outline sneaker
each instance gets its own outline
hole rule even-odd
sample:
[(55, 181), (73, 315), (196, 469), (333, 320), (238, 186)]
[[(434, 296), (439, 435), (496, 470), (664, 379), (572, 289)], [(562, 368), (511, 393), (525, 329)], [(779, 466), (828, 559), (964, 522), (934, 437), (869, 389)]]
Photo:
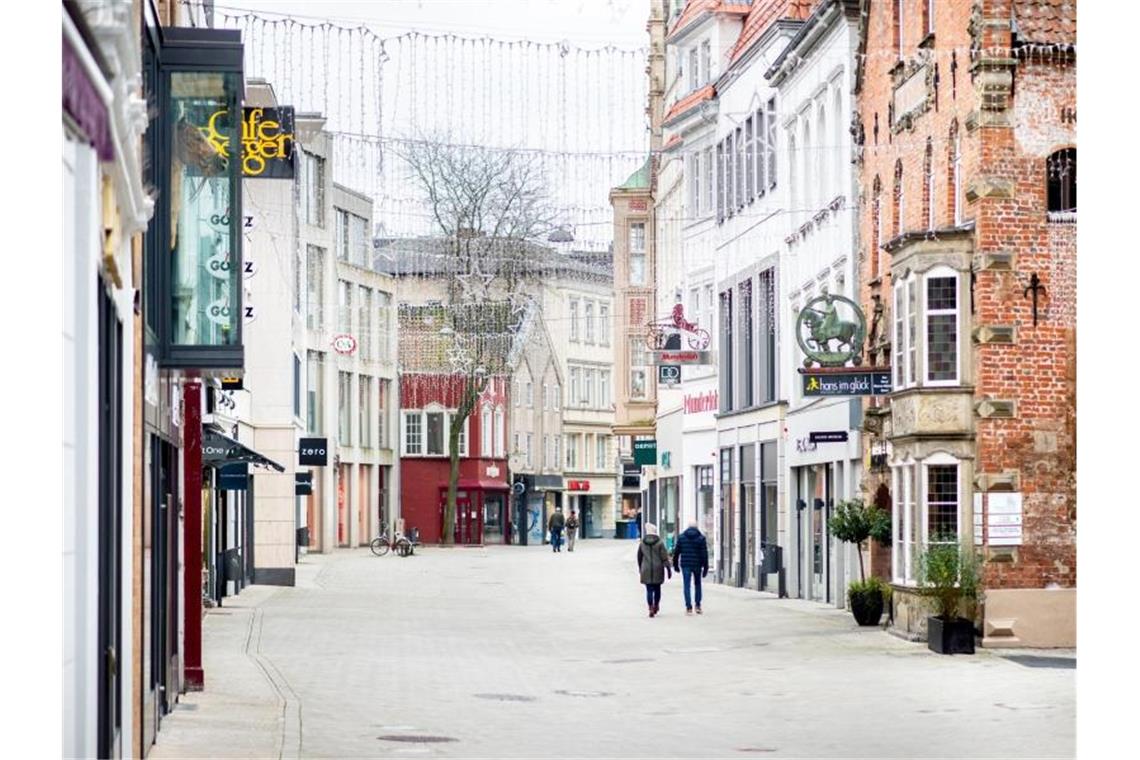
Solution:
[(691, 615), (693, 614), (693, 610), (690, 608), (686, 608), (686, 615), (692, 616)]
[(703, 614), (701, 608), (698, 606), (696, 609), (697, 614)]

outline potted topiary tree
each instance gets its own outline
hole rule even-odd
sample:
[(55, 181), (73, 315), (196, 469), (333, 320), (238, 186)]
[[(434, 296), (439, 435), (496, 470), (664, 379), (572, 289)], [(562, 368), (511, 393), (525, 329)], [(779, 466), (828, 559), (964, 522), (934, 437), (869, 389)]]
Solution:
[(853, 615), (860, 626), (877, 625), (883, 612), (884, 600), (890, 588), (880, 579), (873, 576), (868, 580), (865, 575), (862, 553), (863, 545), (870, 537), (886, 545), (890, 540), (890, 517), (886, 512), (873, 505), (866, 505), (860, 500), (840, 501), (828, 524), (831, 534), (840, 540), (856, 546), (859, 562), (860, 580), (851, 583), (847, 592)]
[[(928, 646), (932, 651), (943, 654), (973, 654), (975, 650), (973, 618), (979, 593), (978, 565), (973, 553), (962, 549), (954, 536), (936, 540), (924, 551), (920, 552), (917, 559), (918, 593), (930, 600), (936, 615), (927, 618)], [(964, 604), (969, 617), (960, 617)]]

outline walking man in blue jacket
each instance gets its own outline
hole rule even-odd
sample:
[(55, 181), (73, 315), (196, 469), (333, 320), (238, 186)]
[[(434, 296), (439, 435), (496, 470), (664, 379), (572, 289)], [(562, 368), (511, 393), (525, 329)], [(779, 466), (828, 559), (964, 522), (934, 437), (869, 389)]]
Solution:
[(673, 559), (674, 569), (682, 573), (684, 598), (687, 616), (693, 613), (692, 599), (690, 591), (691, 581), (695, 586), (696, 613), (701, 614), (702, 589), (701, 582), (708, 572), (708, 550), (705, 536), (699, 531), (696, 521), (689, 521), (687, 529), (681, 533), (674, 548)]

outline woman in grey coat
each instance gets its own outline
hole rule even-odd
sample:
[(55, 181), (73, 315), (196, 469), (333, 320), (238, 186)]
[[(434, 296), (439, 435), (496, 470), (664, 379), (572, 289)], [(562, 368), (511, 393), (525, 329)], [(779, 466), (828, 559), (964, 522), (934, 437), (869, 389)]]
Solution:
[(646, 595), (650, 618), (657, 614), (661, 597), (661, 586), (667, 576), (671, 578), (670, 558), (664, 542), (659, 538), (657, 527), (648, 522), (645, 526), (645, 536), (638, 546), (637, 558), (641, 583), (646, 586)]

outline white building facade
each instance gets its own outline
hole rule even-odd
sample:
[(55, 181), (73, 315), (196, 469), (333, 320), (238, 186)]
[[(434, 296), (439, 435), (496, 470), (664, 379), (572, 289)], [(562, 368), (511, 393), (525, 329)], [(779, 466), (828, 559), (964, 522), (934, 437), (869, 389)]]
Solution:
[(820, 3), (768, 71), (769, 82), (777, 89), (780, 106), (781, 162), (787, 168), (789, 201), (792, 212), (783, 219), (783, 251), (786, 288), (779, 309), (788, 319), (787, 355), (781, 380), (789, 406), (786, 421), (787, 450), (780, 476), (787, 488), (790, 512), (785, 555), (790, 596), (845, 607), (847, 582), (858, 576), (858, 565), (853, 548), (832, 538), (826, 524), (839, 502), (858, 496), (862, 474), (861, 400), (857, 398), (804, 398), (802, 377), (797, 372), (805, 358), (794, 335), (796, 316), (817, 298), (830, 295), (859, 301), (857, 228), (854, 210), (857, 198), (851, 166), (852, 146), (850, 133), (858, 16), (857, 3), (834, 1)]

